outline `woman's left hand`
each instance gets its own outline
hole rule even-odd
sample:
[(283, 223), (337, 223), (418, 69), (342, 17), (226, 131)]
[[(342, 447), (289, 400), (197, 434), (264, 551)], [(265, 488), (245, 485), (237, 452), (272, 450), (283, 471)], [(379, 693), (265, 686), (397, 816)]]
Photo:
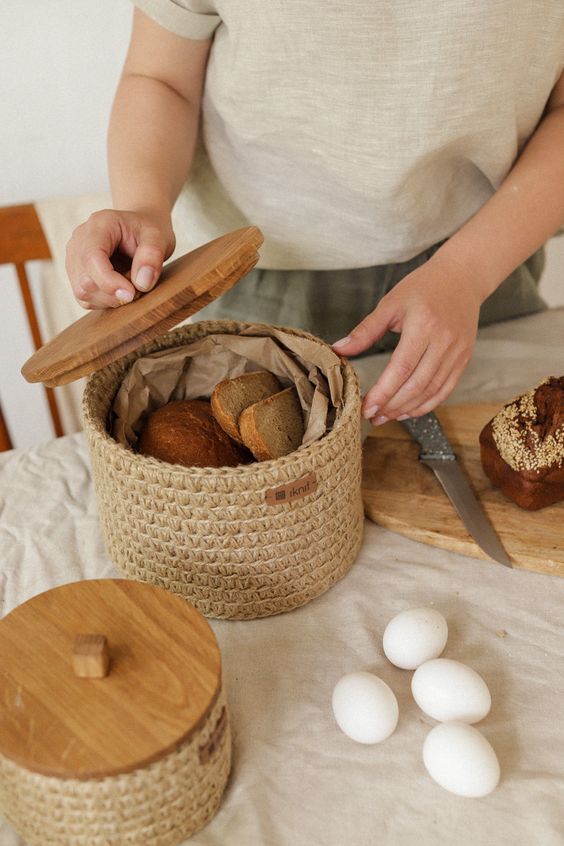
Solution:
[(428, 262), (405, 277), (383, 298), (375, 309), (343, 339), (332, 345), (338, 354), (354, 356), (369, 348), (388, 330), (401, 333), (400, 340), (384, 372), (363, 398), (362, 415), (376, 425), (395, 419), (420, 416), (430, 411), (446, 399), (455, 387), (471, 357), (476, 338), (480, 306), (483, 299), (470, 270), (453, 262), (438, 251)]

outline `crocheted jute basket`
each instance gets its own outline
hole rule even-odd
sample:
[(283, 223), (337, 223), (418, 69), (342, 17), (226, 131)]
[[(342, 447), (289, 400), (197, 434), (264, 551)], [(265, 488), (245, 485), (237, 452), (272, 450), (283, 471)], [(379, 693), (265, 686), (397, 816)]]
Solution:
[[(107, 422), (113, 399), (130, 365), (142, 355), (192, 342), (211, 334), (240, 333), (248, 324), (229, 321), (203, 321), (171, 331), (141, 349), (89, 377), (83, 400), (83, 424), (89, 443), (100, 518), (108, 552), (115, 565), (131, 578), (152, 582), (188, 599), (207, 617), (249, 619), (285, 612), (307, 603), (345, 575), (356, 558), (361, 543), (363, 524), (361, 487), (360, 393), (355, 371), (349, 363), (342, 362), (343, 399), (333, 427), (324, 437), (281, 458), (232, 468), (186, 468), (145, 457), (117, 443), (108, 433)], [(294, 501), (268, 504), (265, 493), (300, 481), (314, 473), (317, 485), (315, 491)], [(323, 344), (308, 333), (286, 328), (282, 331)]]
[[(0, 809), (26, 842), (38, 846), (177, 846), (211, 820), (219, 806), (231, 766), (231, 738), (225, 695), (222, 687), (217, 645), (199, 631), (177, 611), (165, 625), (161, 648), (152, 652), (148, 681), (143, 671), (143, 655), (134, 649), (117, 653), (115, 670), (105, 679), (81, 678), (74, 681), (61, 656), (52, 678), (41, 667), (26, 669), (20, 660), (23, 655), (15, 656), (4, 676), (9, 680), (0, 707), (3, 735), (0, 741)], [(158, 640), (156, 608), (168, 613), (163, 600), (148, 598), (146, 617), (138, 616), (138, 610), (132, 602), (124, 607), (124, 632), (129, 633), (134, 624), (153, 626)], [(42, 632), (31, 642), (20, 634), (15, 642), (11, 633), (4, 637), (2, 627), (10, 615), (0, 625), (0, 653), (4, 655), (13, 642), (33, 665), (34, 652), (42, 653)], [(53, 637), (41, 659), (48, 668), (61, 629), (55, 624)], [(190, 653), (212, 657), (206, 668), (191, 662)], [(123, 748), (106, 738), (111, 732), (124, 734)], [(121, 580), (137, 589), (157, 590), (152, 586)], [(178, 653), (175, 667), (170, 657), (172, 637)], [(101, 775), (125, 764), (128, 771)], [(118, 639), (114, 628), (109, 633), (110, 646)], [(142, 760), (148, 749), (153, 760), (146, 764)], [(56, 770), (56, 774), (46, 774), (37, 770)], [(89, 768), (97, 772), (96, 777), (89, 777)], [(182, 601), (188, 612), (198, 613)], [(167, 600), (181, 601), (168, 593)], [(97, 580), (99, 584), (120, 580)], [(97, 756), (97, 747), (107, 748)], [(138, 704), (148, 690), (145, 703)], [(68, 626), (69, 634), (78, 620)], [(92, 582), (78, 583), (92, 588)], [(194, 712), (194, 698), (200, 710)]]

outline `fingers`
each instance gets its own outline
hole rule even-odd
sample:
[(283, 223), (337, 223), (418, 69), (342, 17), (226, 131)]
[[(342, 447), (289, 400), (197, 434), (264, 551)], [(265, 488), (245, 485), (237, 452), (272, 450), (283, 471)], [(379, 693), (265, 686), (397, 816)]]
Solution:
[[(390, 420), (406, 412), (407, 406), (420, 405), (420, 399), (429, 386), (436, 381), (440, 367), (436, 353), (430, 345), (425, 350), (419, 361), (409, 374), (407, 366), (403, 369), (407, 376), (404, 382), (398, 386), (397, 390), (393, 394), (394, 381), (386, 392), (382, 392), (381, 378), (367, 394), (364, 401), (365, 417), (372, 418), (378, 415)], [(436, 386), (433, 393), (442, 385), (441, 381)], [(385, 370), (381, 377), (387, 375)], [(393, 355), (390, 363), (393, 364)]]
[(384, 298), (378, 306), (345, 337), (335, 342), (332, 346), (339, 355), (355, 356), (372, 346), (391, 326), (395, 315)]
[(418, 331), (404, 331), (388, 365), (374, 386), (369, 390), (364, 398), (362, 412), (367, 419), (371, 419), (378, 415), (383, 415), (387, 406), (406, 382), (412, 377), (426, 353), (428, 343), (428, 339)]
[(134, 255), (131, 270), (131, 278), (136, 289), (145, 292), (152, 289), (156, 283), (162, 270), (163, 262), (174, 249), (174, 244), (170, 245), (161, 231), (157, 227), (145, 226), (139, 228), (138, 239), (138, 245)]
[[(446, 331), (429, 340), (429, 344), (417, 367), (409, 377), (386, 404), (380, 406), (379, 414), (390, 419), (395, 419), (402, 415), (410, 415), (412, 411), (438, 393), (452, 372), (461, 373), (470, 358), (464, 356), (464, 350), (460, 349), (458, 339)], [(372, 391), (367, 396), (366, 404), (371, 403)], [(371, 390), (376, 391), (377, 385)]]
[[(84, 297), (97, 307), (112, 307), (132, 301), (135, 295), (135, 288), (127, 278), (116, 271), (104, 247), (90, 248), (83, 260), (84, 274), (81, 288), (86, 296)], [(96, 287), (89, 290), (91, 283)]]
[(465, 348), (461, 351), (457, 350), (453, 356), (444, 360), (436, 375), (419, 398), (413, 403), (407, 405), (401, 413), (393, 413), (396, 418), (402, 416), (416, 417), (427, 413), (432, 410), (449, 396), (461, 377), (471, 357), (471, 350)]
[[(411, 409), (406, 415), (406, 417), (419, 417), (431, 411), (447, 399), (455, 387), (460, 377), (460, 372), (452, 372), (438, 391), (419, 405)], [(402, 419), (405, 419), (402, 414)]]
[[(75, 229), (67, 246), (66, 267), (73, 291), (78, 302), (85, 308), (102, 308), (115, 307), (133, 301), (137, 290), (145, 292), (154, 287), (160, 275), (164, 259), (168, 257), (174, 248), (174, 236), (171, 228), (164, 219), (158, 226), (145, 215), (129, 212), (106, 210), (92, 214), (88, 221)], [(124, 257), (132, 257), (131, 276), (133, 283), (122, 273), (118, 272), (112, 263), (112, 257), (120, 253)], [(124, 269), (122, 261), (119, 269)]]
[(131, 301), (135, 294), (135, 289), (125, 277), (116, 272), (109, 258), (119, 247), (122, 240), (121, 228), (116, 213), (109, 210), (95, 213), (83, 224), (75, 229), (67, 245), (66, 256), (66, 268), (74, 294), (78, 302), (84, 307), (98, 308), (115, 307), (126, 301)]
[[(377, 426), (389, 420), (420, 416), (432, 410), (449, 396), (457, 383), (470, 358), (470, 353), (467, 349), (450, 348), (437, 359), (437, 352), (429, 347), (421, 360), (421, 364), (394, 397), (371, 420)], [(429, 379), (429, 375), (437, 364), (437, 369)]]
[(339, 354), (354, 355), (365, 350), (388, 329), (400, 333), (399, 343), (383, 373), (363, 399), (362, 414), (376, 424), (426, 413), (447, 397), (455, 386), (470, 358), (476, 335), (481, 300), (467, 274), (460, 274), (459, 264), (434, 263), (430, 260), (404, 278), (382, 299), (378, 307), (351, 331), (350, 335), (333, 345)]

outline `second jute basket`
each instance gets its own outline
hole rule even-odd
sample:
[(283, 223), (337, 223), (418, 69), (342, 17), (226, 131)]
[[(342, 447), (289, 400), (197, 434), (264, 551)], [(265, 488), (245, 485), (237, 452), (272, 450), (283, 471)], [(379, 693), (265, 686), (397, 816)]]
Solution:
[[(207, 824), (217, 812), (229, 775), (231, 763), (231, 730), (226, 718), (225, 697), (223, 691), (204, 725), (187, 741), (159, 760), (135, 771), (95, 780), (61, 779), (32, 772), (0, 755), (0, 803), (3, 813), (27, 843), (37, 846), (159, 846), (175, 846)], [(214, 728), (221, 719), (226, 723), (220, 742), (215, 747), (210, 761), (202, 764), (198, 750), (213, 739)]]
[[(101, 524), (109, 555), (119, 569), (132, 578), (156, 584), (188, 599), (205, 617), (251, 619), (288, 611), (309, 602), (346, 574), (359, 552), (363, 527), (361, 483), (360, 392), (353, 366), (343, 362), (343, 406), (331, 431), (321, 439), (282, 458), (231, 468), (186, 468), (145, 457), (118, 444), (108, 432), (107, 421), (115, 395), (129, 367), (139, 356), (189, 343), (211, 334), (226, 333), (238, 334), (248, 325), (231, 321), (205, 321), (181, 327), (89, 377), (83, 400), (83, 423), (89, 443)], [(268, 504), (266, 492), (297, 482), (314, 473), (317, 485), (314, 492), (293, 501)], [(324, 344), (306, 332), (285, 328), (285, 332)]]

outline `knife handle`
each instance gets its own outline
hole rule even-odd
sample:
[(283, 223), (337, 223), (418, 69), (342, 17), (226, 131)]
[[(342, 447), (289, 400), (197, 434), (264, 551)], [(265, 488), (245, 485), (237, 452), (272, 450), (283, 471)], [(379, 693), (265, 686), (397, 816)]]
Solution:
[(442, 429), (438, 420), (433, 412), (430, 412), (418, 418), (409, 418), (401, 422), (410, 434), (420, 445), (422, 449), (419, 456), (420, 460), (431, 459), (455, 459), (455, 454)]

